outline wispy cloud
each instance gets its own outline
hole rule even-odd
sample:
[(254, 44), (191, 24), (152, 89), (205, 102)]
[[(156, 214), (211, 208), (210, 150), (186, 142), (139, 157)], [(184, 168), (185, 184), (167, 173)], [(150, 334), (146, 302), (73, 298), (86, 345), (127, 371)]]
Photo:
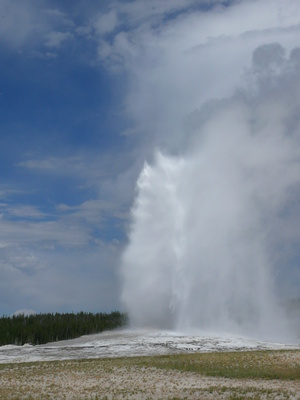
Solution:
[[(38, 207), (35, 207), (31, 205), (18, 205), (14, 207), (5, 207), (4, 212), (10, 217), (16, 217), (30, 219), (40, 219), (46, 217), (47, 215), (39, 210)], [(1, 209), (1, 204), (0, 207)]]
[(45, 46), (48, 47), (52, 48), (56, 48), (60, 47), (63, 43), (72, 39), (73, 39), (73, 35), (69, 32), (51, 32), (46, 35), (46, 40), (44, 43)]
[(101, 14), (98, 15), (93, 23), (93, 26), (95, 30), (96, 34), (100, 35), (101, 37), (104, 33), (105, 34), (109, 33), (114, 30), (118, 23), (118, 19), (117, 17), (116, 10), (112, 10), (107, 13)]
[(39, 159), (40, 158), (26, 160), (16, 164), (16, 166), (30, 169), (34, 170), (45, 171), (50, 171), (59, 174), (67, 174), (74, 173), (74, 170), (80, 169), (80, 166), (83, 160), (82, 158), (77, 156), (71, 157), (51, 157)]

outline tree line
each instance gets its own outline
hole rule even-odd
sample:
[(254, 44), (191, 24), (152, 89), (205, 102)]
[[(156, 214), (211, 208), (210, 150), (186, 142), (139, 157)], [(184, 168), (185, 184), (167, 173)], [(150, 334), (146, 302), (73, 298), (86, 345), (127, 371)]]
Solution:
[(26, 316), (22, 314), (9, 317), (4, 315), (0, 320), (0, 345), (7, 345), (9, 344), (22, 345), (26, 343), (36, 345), (56, 341), (76, 338), (88, 334), (99, 333), (105, 330), (111, 330), (117, 328), (124, 327), (127, 323), (127, 315), (116, 311), (109, 313), (88, 313), (84, 312), (76, 313), (59, 313), (35, 314)]

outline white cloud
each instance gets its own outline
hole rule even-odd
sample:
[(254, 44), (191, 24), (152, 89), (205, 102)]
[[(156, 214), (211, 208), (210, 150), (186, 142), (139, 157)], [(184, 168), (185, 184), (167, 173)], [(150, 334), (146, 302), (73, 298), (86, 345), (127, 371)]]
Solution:
[(53, 59), (57, 58), (57, 54), (52, 52), (45, 52), (33, 50), (29, 53), (29, 57), (42, 59), (47, 60)]
[(45, 267), (44, 261), (40, 260), (40, 259), (36, 252), (26, 246), (26, 244), (11, 243), (7, 240), (6, 246), (0, 249), (0, 255), (3, 268), (2, 274), (5, 275), (12, 273), (14, 274), (17, 271), (28, 276), (34, 275)]
[(84, 249), (73, 248), (69, 251), (55, 251), (51, 249), (33, 248), (27, 243), (20, 247), (12, 247), (6, 250), (5, 256), (0, 249), (0, 255), (2, 262), (2, 267), (0, 271), (0, 303), (4, 312), (13, 313), (5, 310), (15, 310), (24, 308), (37, 310), (37, 312), (70, 312), (85, 311), (98, 312), (109, 311), (120, 308), (118, 297), (119, 287), (116, 268), (119, 251), (119, 247), (113, 246), (96, 246)]
[(73, 21), (63, 12), (56, 8), (57, 9), (53, 9), (49, 8), (50, 9), (43, 10), (42, 13), (46, 15), (48, 19), (53, 19), (53, 21), (54, 25), (58, 21), (64, 25), (70, 27), (74, 27), (75, 25)]
[(80, 26), (75, 29), (75, 32), (80, 36), (86, 36), (90, 38), (91, 38), (92, 28), (92, 26), (90, 25), (86, 26)]
[(52, 157), (40, 159), (32, 159), (18, 163), (16, 166), (28, 168), (28, 169), (39, 170), (53, 171), (59, 173), (65, 174), (70, 173), (70, 170), (74, 170), (74, 167), (82, 162), (82, 158), (74, 156), (75, 157), (66, 158)]
[(126, 154), (103, 154), (83, 153), (69, 157), (55, 157), (33, 158), (21, 162), (15, 165), (41, 175), (70, 179), (74, 179), (77, 189), (83, 191), (89, 189), (94, 192), (94, 196), (98, 196), (95, 201), (91, 201), (91, 204), (96, 204), (103, 209), (108, 209), (116, 211), (120, 208), (123, 209), (124, 205), (128, 206), (132, 199), (133, 193), (134, 183), (138, 175), (138, 171), (143, 163), (143, 158), (137, 151)]
[[(103, 63), (113, 72), (126, 72), (129, 76), (129, 85), (125, 101), (126, 112), (133, 122), (125, 131), (143, 135), (145, 157), (156, 144), (176, 152), (186, 143), (185, 120), (192, 111), (199, 108), (210, 99), (230, 96), (233, 90), (239, 86), (245, 77), (245, 71), (252, 63), (252, 52), (262, 44), (279, 43), (288, 52), (298, 45), (300, 10), (297, 2), (293, 1), (287, 6), (283, 7), (281, 1), (271, 2), (267, 0), (238, 2), (228, 7), (219, 6), (204, 12), (199, 8), (187, 8), (185, 13), (172, 14), (162, 22), (166, 11), (172, 11), (173, 4), (164, 1), (161, 6), (157, 4), (135, 2), (118, 7), (118, 15), (126, 14), (128, 20), (136, 22), (125, 26), (121, 26), (109, 40), (99, 39), (98, 55)], [(158, 18), (155, 24), (151, 23), (153, 14)], [(182, 2), (178, 2), (174, 7), (185, 7)], [(162, 7), (161, 15), (158, 7)]]
[(16, 311), (12, 314), (15, 316), (24, 315), (24, 316), (28, 316), (36, 314), (36, 312), (34, 310), (30, 309), (21, 309)]
[(6, 207), (5, 212), (10, 216), (18, 217), (23, 218), (33, 218), (33, 219), (46, 217), (47, 216), (36, 207), (28, 205), (22, 206), (23, 205), (19, 206), (11, 207)]
[(95, 30), (97, 34), (102, 35), (110, 32), (114, 30), (118, 22), (118, 20), (115, 9), (105, 14), (101, 14), (97, 16), (93, 24)]
[(64, 13), (57, 9), (44, 9), (43, 5), (46, 6), (47, 1), (42, 5), (30, 0), (25, 2), (18, 0), (13, 2), (9, 0), (1, 0), (0, 5), (0, 16), (1, 20), (0, 29), (0, 40), (12, 48), (21, 50), (28, 49), (37, 51), (41, 51), (40, 47), (43, 41), (46, 41), (47, 46), (52, 47), (58, 47), (63, 41), (68, 40), (73, 36), (68, 32), (59, 32), (57, 28), (61, 26), (65, 28), (72, 29), (74, 25), (73, 21), (67, 17)]
[(81, 187), (94, 187), (105, 175), (110, 174), (108, 167), (110, 161), (110, 157), (106, 155), (99, 157), (99, 155), (95, 156), (91, 154), (83, 154), (71, 156), (48, 156), (45, 154), (43, 158), (39, 157), (33, 158), (17, 163), (16, 166), (42, 175), (46, 175), (56, 177), (72, 178), (76, 180)]
[(100, 199), (95, 200), (88, 200), (77, 206), (70, 206), (63, 204), (58, 205), (58, 210), (65, 212), (67, 211), (72, 218), (73, 219), (83, 220), (87, 223), (91, 223), (95, 225), (101, 222), (104, 212), (112, 211), (113, 205)]
[(33, 36), (33, 27), (35, 27), (36, 18), (37, 14), (35, 9), (30, 2), (12, 2), (8, 0), (2, 0), (0, 3), (0, 16), (1, 20), (0, 29), (0, 40), (14, 47), (17, 47), (22, 45)]
[(76, 27), (73, 21), (74, 15), (68, 15), (62, 11), (56, 8), (51, 8), (53, 5), (47, 0), (41, 4), (31, 0), (25, 2), (18, 0), (13, 2), (9, 0), (0, 0), (0, 17), (1, 21), (0, 28), (0, 42), (12, 49), (18, 50), (22, 54), (29, 54), (29, 56), (47, 59), (55, 58), (57, 55), (47, 50), (47, 48), (59, 48), (64, 43), (73, 39)]
[(69, 32), (53, 32), (55, 31), (48, 33), (46, 36), (46, 40), (43, 44), (47, 47), (56, 48), (60, 47), (63, 43), (72, 39), (73, 37), (73, 35)]
[(13, 244), (20, 244), (18, 243), (31, 244), (37, 246), (47, 245), (52, 243), (59, 247), (73, 247), (87, 245), (91, 238), (90, 233), (90, 228), (81, 224), (76, 223), (69, 219), (65, 220), (61, 219), (56, 221), (38, 221), (34, 222), (22, 221), (13, 221), (1, 220), (1, 227), (0, 240)]

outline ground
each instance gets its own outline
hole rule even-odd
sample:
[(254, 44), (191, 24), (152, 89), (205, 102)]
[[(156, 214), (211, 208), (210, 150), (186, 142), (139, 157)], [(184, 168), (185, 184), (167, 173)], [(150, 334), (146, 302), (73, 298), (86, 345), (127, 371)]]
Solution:
[[(208, 376), (203, 372), (187, 371), (170, 368), (165, 361), (171, 358), (147, 357), (130, 357), (106, 359), (72, 360), (45, 362), (2, 364), (0, 370), (0, 399), (6, 400), (11, 399), (67, 399), (154, 399), (229, 399), (233, 400), (244, 399), (278, 399), (300, 400), (300, 351), (280, 351), (278, 352), (264, 352), (259, 358), (265, 360), (267, 369), (269, 363), (275, 360), (280, 368), (283, 379), (239, 378), (227, 378), (223, 376)], [(230, 358), (221, 353), (219, 361), (223, 364), (225, 359), (233, 363), (236, 358)], [(190, 361), (202, 362), (198, 356), (188, 355)], [(284, 375), (284, 369), (291, 371), (293, 375), (292, 379)], [(242, 354), (237, 368), (241, 372), (241, 362), (246, 359)], [(206, 355), (203, 362), (208, 365), (211, 355)], [(183, 356), (178, 357), (178, 367), (183, 361)], [(253, 352), (253, 357), (257, 357), (257, 352)], [(176, 361), (175, 355), (171, 360)], [(217, 354), (214, 358), (216, 363)], [(161, 361), (165, 362), (163, 367)]]

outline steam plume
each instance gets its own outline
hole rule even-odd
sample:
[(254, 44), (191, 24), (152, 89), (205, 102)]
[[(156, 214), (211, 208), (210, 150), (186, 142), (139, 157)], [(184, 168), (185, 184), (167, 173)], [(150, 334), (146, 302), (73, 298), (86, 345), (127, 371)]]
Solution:
[(137, 325), (184, 329), (196, 328), (209, 331), (242, 333), (268, 336), (275, 332), (278, 336), (286, 334), (287, 326), (278, 307), (275, 291), (275, 279), (278, 263), (274, 256), (277, 245), (291, 239), (281, 234), (287, 230), (295, 211), (293, 205), (299, 189), (300, 166), (299, 137), (300, 131), (299, 118), (295, 118), (300, 101), (299, 90), (299, 49), (292, 50), (289, 59), (280, 45), (275, 43), (259, 47), (254, 51), (252, 69), (248, 74), (247, 84), (230, 98), (212, 102), (192, 114), (189, 134), (186, 139), (187, 145), (180, 155), (171, 155), (157, 151), (151, 164), (146, 163), (137, 183), (138, 192), (132, 211), (132, 223), (128, 246), (123, 255), (122, 270), (124, 283), (122, 298), (133, 323)]

